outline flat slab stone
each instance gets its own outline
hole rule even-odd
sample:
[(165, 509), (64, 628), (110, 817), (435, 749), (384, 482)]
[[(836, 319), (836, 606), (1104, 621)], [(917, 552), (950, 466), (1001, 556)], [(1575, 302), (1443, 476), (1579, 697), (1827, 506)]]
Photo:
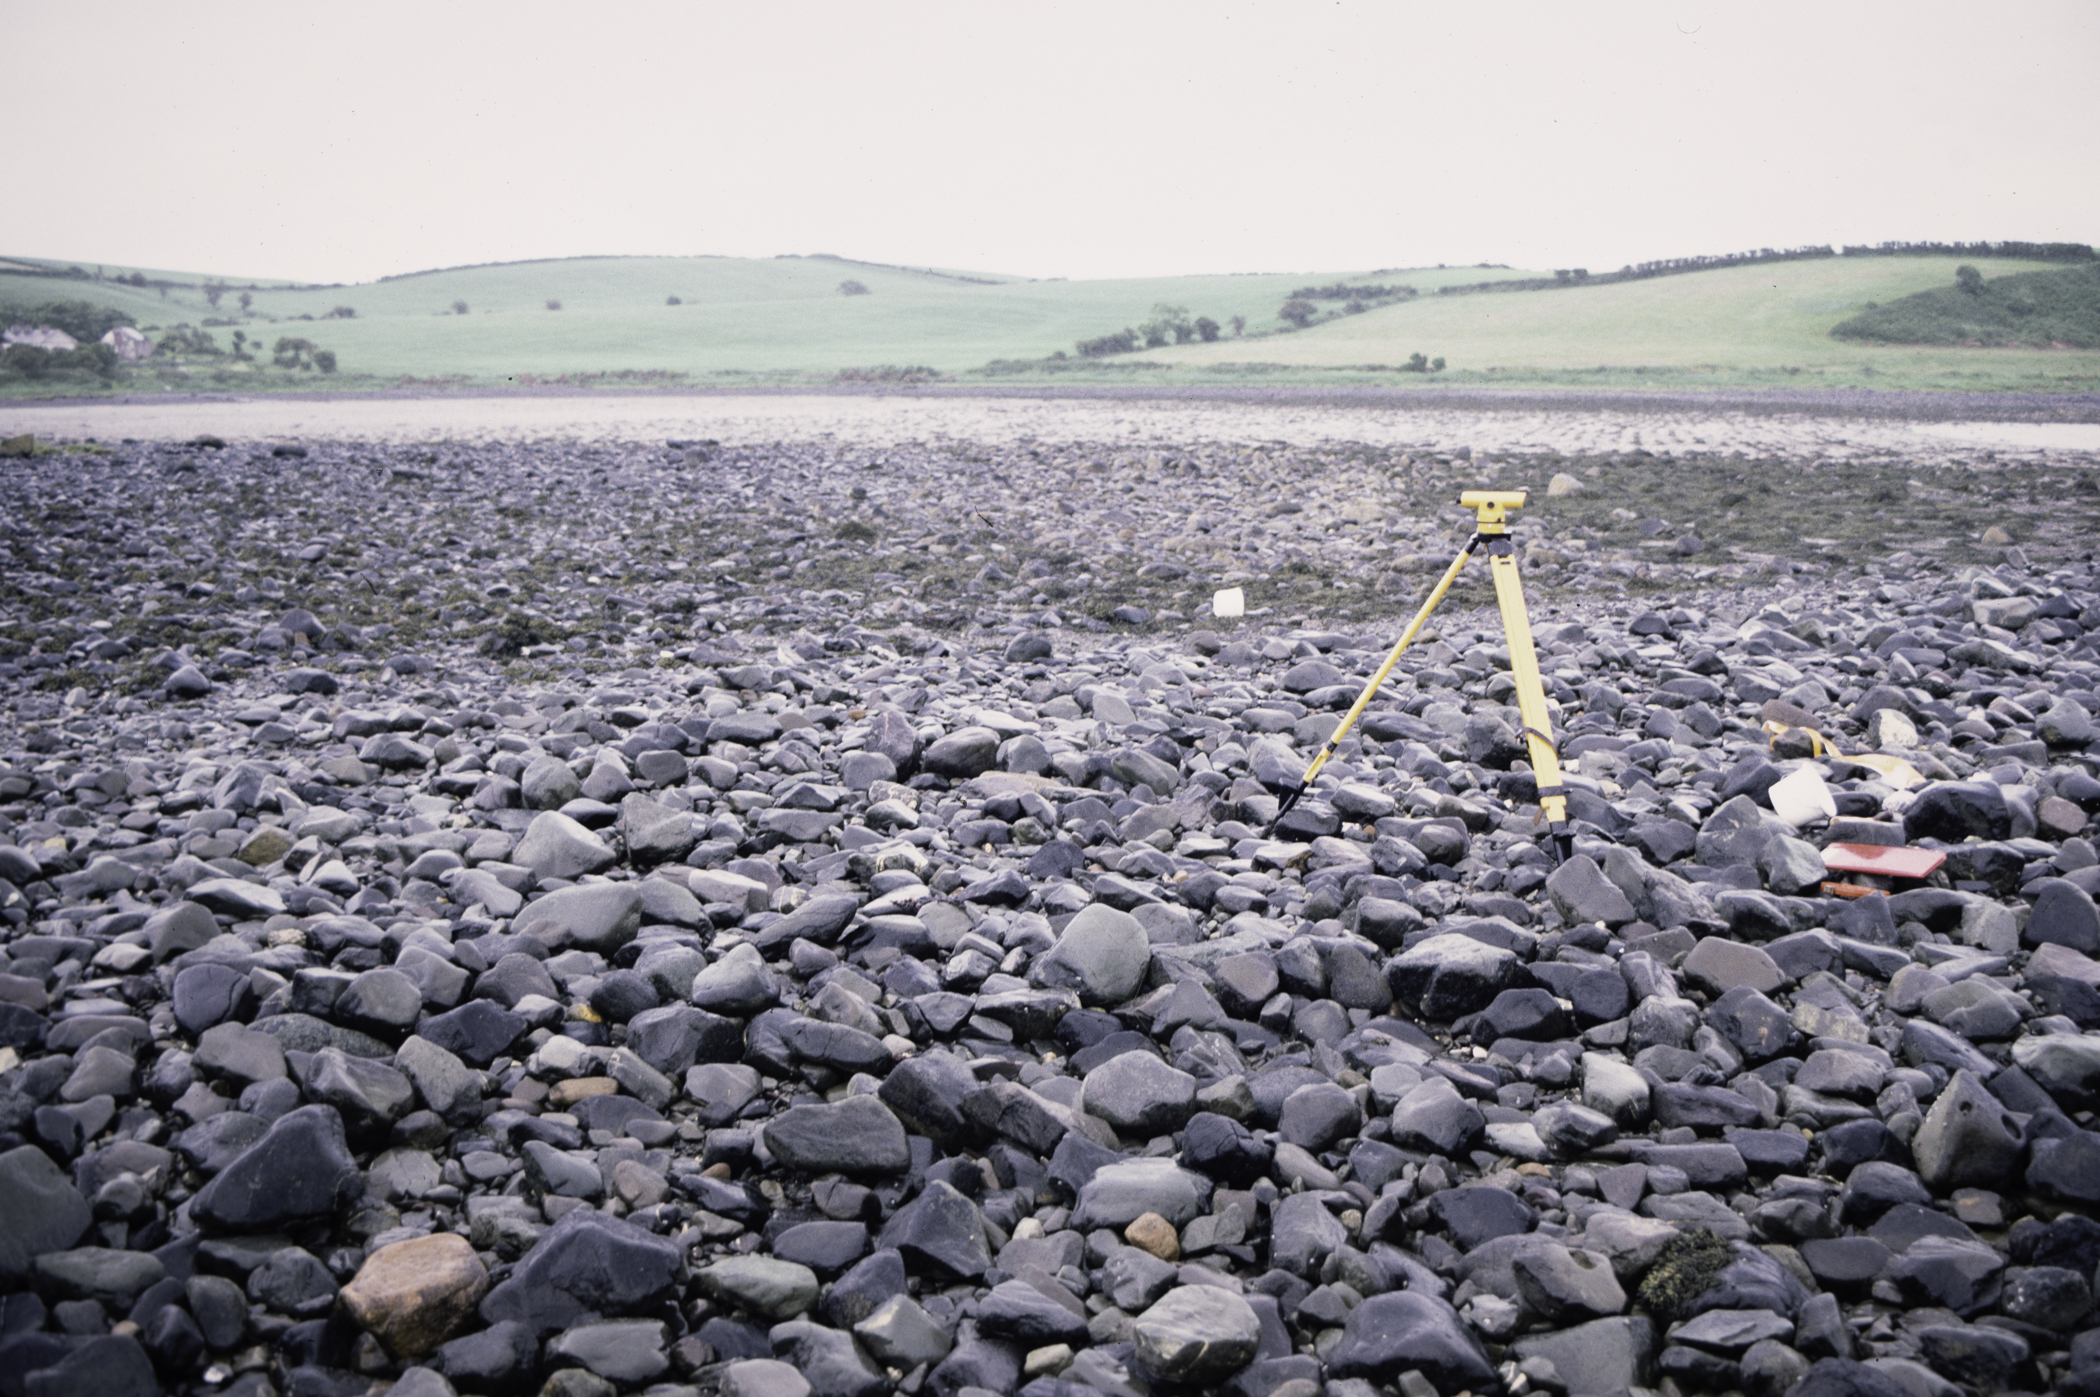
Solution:
[(1770, 1339), (1784, 1341), (1792, 1338), (1796, 1327), (1790, 1320), (1766, 1310), (1709, 1310), (1669, 1331), (1670, 1340), (1725, 1352), (1738, 1352), (1760, 1341)]
[(1680, 970), (1690, 982), (1714, 995), (1742, 986), (1768, 995), (1781, 988), (1789, 979), (1769, 953), (1759, 947), (1720, 937), (1707, 937), (1701, 939), (1682, 963)]

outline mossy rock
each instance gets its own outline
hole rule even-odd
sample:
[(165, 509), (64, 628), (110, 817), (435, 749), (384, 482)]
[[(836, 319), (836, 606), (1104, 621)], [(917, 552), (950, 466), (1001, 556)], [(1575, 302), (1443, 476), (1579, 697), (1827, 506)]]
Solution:
[(480, 645), (483, 652), (498, 657), (514, 656), (529, 646), (559, 643), (565, 636), (565, 631), (546, 618), (529, 612), (513, 610), (504, 615), (494, 628), (484, 635)]
[(1668, 1241), (1637, 1290), (1638, 1306), (1661, 1319), (1670, 1320), (1689, 1316), (1691, 1306), (1714, 1282), (1735, 1257), (1732, 1244), (1711, 1230), (1701, 1226)]

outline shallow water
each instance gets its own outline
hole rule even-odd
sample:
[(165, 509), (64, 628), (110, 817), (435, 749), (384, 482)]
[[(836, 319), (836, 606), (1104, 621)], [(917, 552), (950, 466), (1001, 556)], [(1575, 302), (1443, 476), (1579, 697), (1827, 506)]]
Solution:
[(1795, 458), (1960, 460), (1979, 447), (2052, 460), (2100, 459), (2100, 424), (1905, 421), (1892, 418), (1667, 406), (1645, 412), (1614, 406), (1395, 405), (1389, 401), (1108, 397), (839, 395), (771, 393), (744, 395), (650, 395), (283, 398), (45, 403), (0, 407), (0, 434), (28, 433), (61, 439), (184, 439), (207, 432), (234, 441), (346, 439), (401, 443), (546, 439), (609, 440), (676, 438), (779, 441), (847, 437), (871, 445), (936, 439), (1126, 441), (1136, 447), (1200, 441), (1320, 443), (1344, 441), (1427, 450), (1554, 451), (1575, 455), (1646, 451), (1658, 456), (1721, 455)]
[(2069, 423), (1958, 422), (1919, 424), (1913, 429), (1931, 437), (1982, 445), (1998, 445), (2055, 451), (2100, 452), (2100, 424)]

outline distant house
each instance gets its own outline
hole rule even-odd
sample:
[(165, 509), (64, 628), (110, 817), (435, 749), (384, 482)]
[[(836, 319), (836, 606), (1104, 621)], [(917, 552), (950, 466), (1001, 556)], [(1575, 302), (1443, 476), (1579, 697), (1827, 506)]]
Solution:
[(63, 330), (50, 326), (14, 325), (0, 333), (0, 346), (27, 345), (51, 351), (68, 351), (77, 348), (77, 341)]
[(121, 363), (136, 363), (150, 356), (154, 351), (154, 343), (144, 334), (131, 326), (117, 326), (102, 336), (100, 342), (114, 349)]

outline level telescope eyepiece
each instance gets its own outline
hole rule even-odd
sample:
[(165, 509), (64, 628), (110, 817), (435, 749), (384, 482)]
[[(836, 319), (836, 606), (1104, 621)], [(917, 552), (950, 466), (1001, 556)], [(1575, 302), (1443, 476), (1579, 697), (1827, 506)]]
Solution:
[(1468, 491), (1461, 494), (1458, 504), (1476, 512), (1476, 522), (1483, 533), (1496, 534), (1503, 533), (1509, 511), (1524, 508), (1528, 495), (1528, 491)]

